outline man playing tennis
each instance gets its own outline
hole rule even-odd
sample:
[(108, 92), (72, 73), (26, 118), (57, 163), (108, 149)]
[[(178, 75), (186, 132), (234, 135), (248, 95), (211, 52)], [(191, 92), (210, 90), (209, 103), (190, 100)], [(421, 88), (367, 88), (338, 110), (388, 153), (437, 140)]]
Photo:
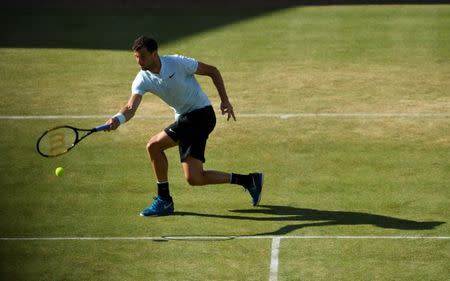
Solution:
[(263, 183), (263, 173), (253, 173), (246, 175), (207, 170), (202, 169), (205, 161), (204, 153), (208, 137), (215, 127), (216, 119), (211, 103), (195, 78), (195, 74), (211, 77), (221, 99), (221, 109), (222, 115), (227, 114), (227, 120), (236, 119), (232, 106), (228, 98), (220, 71), (215, 67), (181, 55), (165, 56), (159, 56), (157, 42), (151, 38), (141, 36), (134, 41), (132, 50), (137, 62), (141, 68), (132, 84), (132, 94), (129, 100), (120, 112), (107, 121), (112, 131), (133, 117), (145, 93), (150, 92), (159, 97), (175, 111), (176, 121), (165, 129), (151, 138), (147, 145), (147, 150), (157, 181), (157, 195), (152, 203), (141, 212), (141, 216), (154, 216), (169, 215), (174, 212), (174, 204), (169, 192), (168, 171), (168, 161), (164, 151), (172, 147), (178, 146), (184, 175), (188, 183), (195, 186), (211, 184), (220, 184), (229, 183), (243, 186), (251, 194), (253, 206), (256, 206), (260, 201)]

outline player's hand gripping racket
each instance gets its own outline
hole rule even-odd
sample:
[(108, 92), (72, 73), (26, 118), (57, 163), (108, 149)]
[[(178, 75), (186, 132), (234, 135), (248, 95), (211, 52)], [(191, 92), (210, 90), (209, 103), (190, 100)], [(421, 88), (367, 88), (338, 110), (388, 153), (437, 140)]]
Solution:
[(72, 149), (82, 140), (88, 136), (95, 132), (103, 131), (110, 128), (110, 124), (106, 124), (90, 129), (83, 129), (77, 128), (70, 126), (58, 126), (50, 129), (45, 132), (41, 135), (37, 141), (36, 146), (37, 150), (39, 154), (45, 157), (54, 157), (59, 156), (68, 152)]

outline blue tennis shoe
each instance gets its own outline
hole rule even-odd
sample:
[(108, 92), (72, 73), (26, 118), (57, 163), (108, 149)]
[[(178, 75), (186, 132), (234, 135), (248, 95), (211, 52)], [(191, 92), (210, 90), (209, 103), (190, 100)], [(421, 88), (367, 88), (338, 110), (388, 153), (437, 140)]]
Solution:
[(250, 184), (245, 185), (244, 187), (250, 194), (252, 198), (252, 205), (254, 206), (258, 205), (261, 199), (263, 183), (264, 175), (263, 173), (254, 173), (250, 174), (251, 179), (249, 183)]
[(169, 200), (163, 198), (159, 196), (157, 196), (151, 204), (140, 213), (141, 216), (164, 216), (173, 214), (174, 210), (174, 204), (171, 196)]

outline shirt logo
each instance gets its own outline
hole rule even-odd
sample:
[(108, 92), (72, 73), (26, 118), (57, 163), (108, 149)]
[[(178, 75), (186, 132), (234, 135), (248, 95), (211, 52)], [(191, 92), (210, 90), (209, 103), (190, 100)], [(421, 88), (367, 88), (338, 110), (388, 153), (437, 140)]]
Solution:
[(175, 72), (168, 77), (171, 78), (175, 75), (175, 74)]

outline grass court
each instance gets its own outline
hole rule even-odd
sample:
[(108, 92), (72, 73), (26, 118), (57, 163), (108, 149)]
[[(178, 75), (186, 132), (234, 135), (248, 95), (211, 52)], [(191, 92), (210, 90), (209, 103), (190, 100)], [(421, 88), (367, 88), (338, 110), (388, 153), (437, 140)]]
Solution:
[[(106, 9), (1, 10), (0, 69), (0, 154), (1, 179), (0, 280), (421, 280), (447, 280), (450, 273), (450, 30), (450, 5), (362, 5), (358, 6), (302, 6), (271, 10), (239, 9)], [(141, 33), (154, 34), (161, 41), (159, 54), (183, 54), (216, 66), (221, 70), (238, 122), (228, 122), (220, 116), (207, 148), (205, 168), (242, 173), (263, 170), (266, 179), (260, 207), (252, 207), (249, 195), (232, 185), (190, 187), (184, 180), (176, 148), (168, 151), (171, 192), (175, 202), (175, 215), (166, 217), (142, 218), (138, 214), (151, 200), (156, 191), (154, 177), (144, 149), (148, 139), (173, 121), (173, 113), (156, 97), (146, 94), (136, 117), (117, 131), (90, 136), (71, 152), (59, 158), (47, 159), (40, 157), (35, 150), (35, 140), (48, 127), (65, 124), (88, 128), (101, 124), (128, 100), (131, 85), (138, 68), (129, 49), (133, 40)], [(211, 81), (199, 76), (200, 82), (219, 113), (218, 96)], [(60, 165), (66, 168), (65, 176), (56, 178), (53, 170)]]

